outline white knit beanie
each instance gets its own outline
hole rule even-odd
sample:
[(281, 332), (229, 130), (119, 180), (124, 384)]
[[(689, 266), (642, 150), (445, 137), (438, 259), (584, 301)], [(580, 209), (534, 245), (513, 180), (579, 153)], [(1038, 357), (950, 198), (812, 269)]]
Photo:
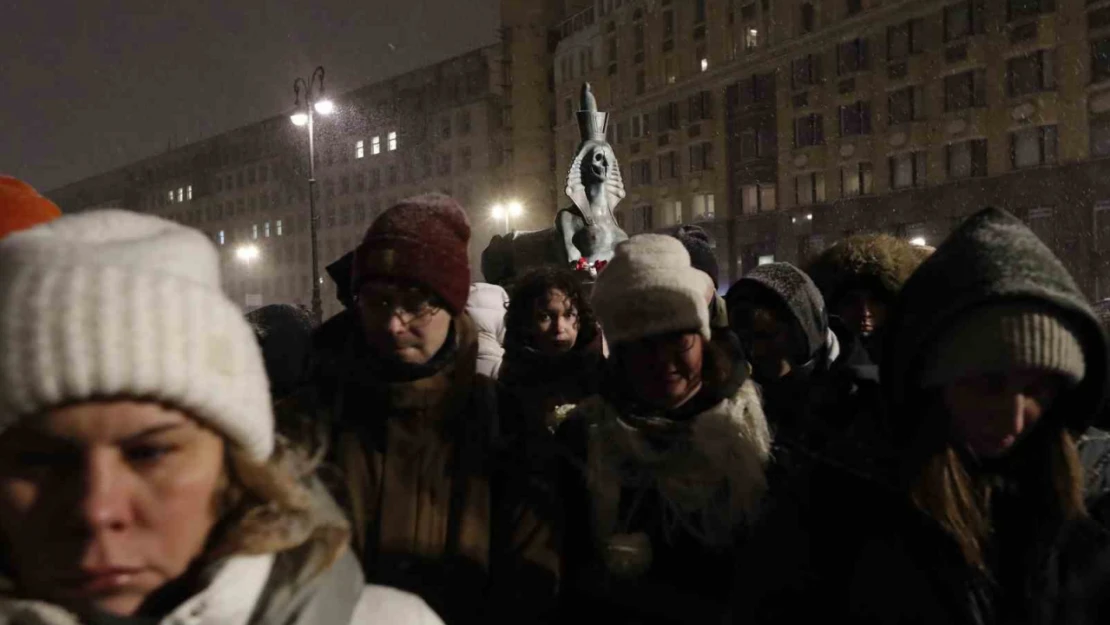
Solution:
[(698, 332), (709, 341), (710, 329), (708, 295), (713, 289), (712, 279), (702, 271), (692, 267), (689, 253), (679, 240), (666, 235), (645, 234), (632, 237), (618, 246), (613, 258), (600, 274), (594, 287), (592, 302), (607, 340), (612, 344), (632, 341), (651, 336), (681, 331)]
[(8, 237), (0, 245), (0, 432), (24, 417), (37, 415), (54, 407), (85, 400), (117, 397), (158, 400), (183, 410), (209, 424), (261, 461), (269, 458), (274, 444), (274, 423), (264, 364), (255, 336), (239, 309), (220, 291), (219, 260), (215, 248), (201, 232), (152, 216), (117, 210), (103, 210), (72, 215)]

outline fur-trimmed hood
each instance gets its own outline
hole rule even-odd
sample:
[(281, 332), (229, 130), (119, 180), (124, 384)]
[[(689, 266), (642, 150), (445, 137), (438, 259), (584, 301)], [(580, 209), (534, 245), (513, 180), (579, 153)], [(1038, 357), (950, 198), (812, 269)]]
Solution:
[(906, 241), (887, 234), (864, 234), (849, 237), (836, 243), (810, 263), (807, 272), (819, 289), (830, 307), (835, 305), (838, 298), (853, 288), (861, 286), (877, 290), (889, 299), (893, 299), (916, 269), (929, 255), (932, 249), (915, 246)]
[[(726, 546), (731, 544), (737, 525), (753, 520), (767, 486), (765, 468), (770, 458), (771, 437), (755, 383), (746, 379), (733, 395), (720, 401), (688, 422), (673, 422), (661, 417), (636, 417), (621, 414), (617, 407), (599, 395), (584, 401), (568, 419), (582, 419), (587, 425), (587, 457), (585, 471), (594, 510), (594, 525), (600, 540), (621, 532), (619, 516), (621, 487), (650, 485), (656, 489), (675, 525), (696, 534), (706, 546)], [(670, 444), (659, 446), (659, 439), (667, 440)]]

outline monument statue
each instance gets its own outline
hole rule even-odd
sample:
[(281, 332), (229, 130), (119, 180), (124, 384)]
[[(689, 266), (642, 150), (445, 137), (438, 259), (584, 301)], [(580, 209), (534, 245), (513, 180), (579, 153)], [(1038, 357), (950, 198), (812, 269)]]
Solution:
[(594, 273), (612, 258), (616, 246), (629, 237), (617, 224), (614, 213), (616, 206), (626, 195), (615, 153), (606, 139), (608, 113), (599, 112), (590, 86), (587, 82), (582, 88), (580, 109), (577, 114), (581, 142), (567, 175), (565, 191), (573, 205), (557, 212), (554, 228), (530, 232), (513, 232), (503, 236), (495, 236), (483, 254), (482, 267), (486, 282), (505, 283), (529, 267), (545, 264), (559, 264)]

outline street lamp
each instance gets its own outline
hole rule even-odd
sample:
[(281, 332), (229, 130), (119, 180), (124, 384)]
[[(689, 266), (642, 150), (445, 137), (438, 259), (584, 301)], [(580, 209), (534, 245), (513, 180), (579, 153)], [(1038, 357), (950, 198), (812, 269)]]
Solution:
[[(312, 274), (312, 311), (318, 325), (322, 320), (322, 304), (320, 288), (322, 279), (319, 274), (318, 232), (319, 216), (315, 201), (315, 179), (314, 115), (318, 114), (327, 116), (333, 113), (335, 108), (334, 103), (324, 97), (325, 90), (324, 85), (325, 69), (321, 66), (316, 68), (308, 81), (298, 77), (294, 82), (295, 111), (291, 116), (292, 123), (297, 126), (307, 126), (309, 159), (309, 177), (310, 227)], [(302, 90), (304, 95), (304, 104), (303, 109), (301, 102)]]
[(239, 247), (236, 251), (236, 256), (240, 261), (245, 262), (249, 267), (254, 263), (252, 262), (260, 257), (260, 249), (255, 245), (251, 244), (247, 244)]
[(523, 206), (521, 202), (513, 200), (505, 204), (494, 204), (491, 208), (491, 215), (496, 221), (504, 220), (506, 235), (511, 231), (511, 218), (520, 217), (523, 213)]

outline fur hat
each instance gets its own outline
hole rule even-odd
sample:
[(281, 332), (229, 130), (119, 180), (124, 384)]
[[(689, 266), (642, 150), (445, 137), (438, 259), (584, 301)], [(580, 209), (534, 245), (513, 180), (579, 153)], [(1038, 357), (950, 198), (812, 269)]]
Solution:
[(1086, 372), (1086, 361), (1079, 339), (1062, 317), (1047, 305), (1033, 303), (1003, 302), (973, 309), (956, 321), (954, 326), (945, 331), (926, 360), (922, 380), (923, 387), (942, 386), (950, 382), (979, 374), (999, 373), (1015, 369), (1037, 369), (1059, 374), (1068, 379), (1073, 386), (1083, 379)]
[(664, 235), (644, 234), (635, 236), (619, 245), (613, 258), (600, 274), (594, 287), (592, 302), (606, 338), (612, 344), (632, 341), (655, 335), (683, 331), (699, 332), (707, 341), (711, 338), (708, 297), (713, 288), (712, 281), (706, 273), (691, 266), (690, 255), (676, 238)]
[(471, 232), (469, 222), (461, 206), (452, 197), (434, 193), (407, 199), (383, 212), (372, 224), (355, 253), (351, 290), (357, 294), (362, 284), (375, 279), (396, 279), (412, 281), (428, 289), (441, 298), (454, 316), (463, 313), (469, 296), (470, 274), (468, 248)]
[(274, 423), (265, 368), (255, 334), (237, 306), (221, 292), (218, 252), (204, 234), (157, 217), (118, 210), (101, 210), (67, 216), (0, 241), (0, 431), (23, 419), (67, 403), (114, 397), (152, 399), (176, 406), (212, 426), (260, 461), (270, 457), (274, 443)]
[(40, 195), (31, 186), (13, 177), (0, 175), (0, 239), (12, 233), (27, 229), (39, 224), (48, 222), (61, 216), (61, 212), (56, 205)]
[(927, 250), (913, 245), (902, 239), (886, 234), (864, 234), (849, 237), (840, 241), (825, 251), (812, 262), (806, 271), (820, 290), (829, 307), (833, 307), (844, 294), (856, 288), (864, 288), (873, 290), (886, 299), (891, 300), (899, 293), (903, 285), (928, 255)]

